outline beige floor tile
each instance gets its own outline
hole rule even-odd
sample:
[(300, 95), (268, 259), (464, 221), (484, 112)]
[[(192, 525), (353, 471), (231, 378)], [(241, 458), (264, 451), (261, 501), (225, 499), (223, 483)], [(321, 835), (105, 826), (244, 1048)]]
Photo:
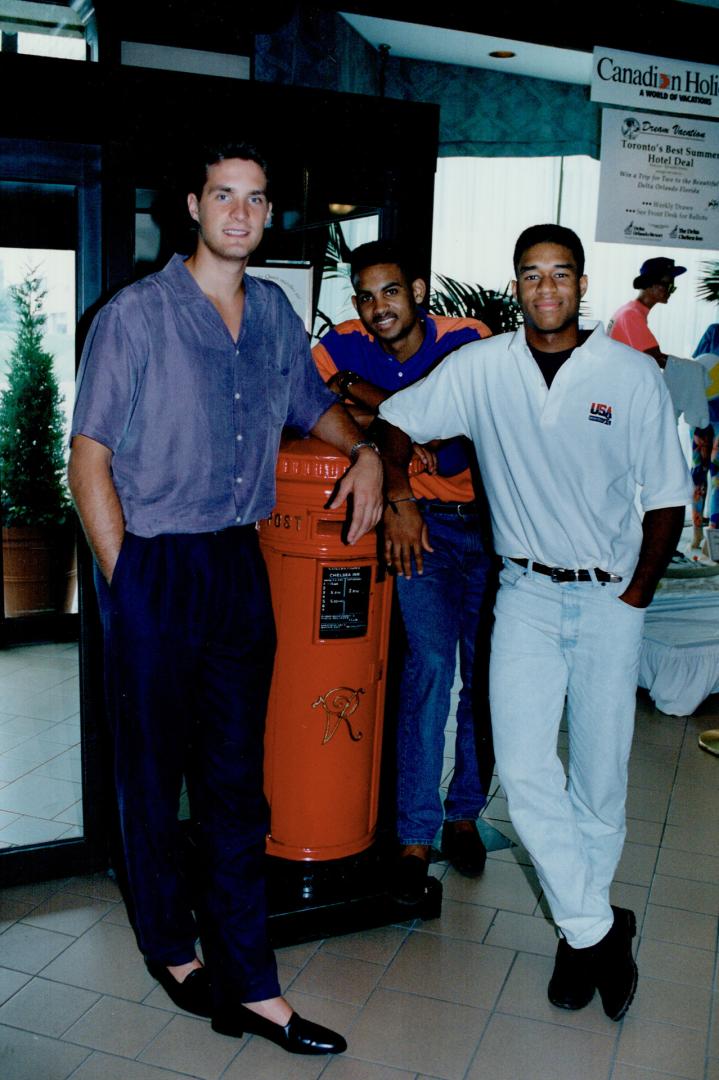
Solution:
[(353, 958), (320, 951), (311, 958), (293, 982), (293, 989), (316, 996), (327, 997), (350, 1004), (361, 1005), (365, 1002), (377, 984), (384, 971), (384, 965), (369, 963)]
[(648, 742), (638, 736), (634, 741), (631, 754), (630, 767), (641, 762), (654, 762), (675, 767), (679, 759), (679, 746), (666, 746)]
[(209, 1022), (187, 1016), (177, 1015), (171, 1020), (140, 1056), (140, 1060), (165, 1068), (189, 1074), (202, 1080), (217, 1080), (240, 1049), (240, 1040), (219, 1035), (212, 1031)]
[(557, 947), (557, 936), (553, 923), (546, 918), (504, 911), (498, 911), (485, 942), (485, 944), (553, 957)]
[(647, 821), (641, 819), (627, 818), (627, 841), (633, 843), (653, 845), (658, 846), (661, 841), (663, 829), (663, 823)]
[(714, 856), (716, 852), (717, 835), (715, 821), (701, 821), (689, 826), (680, 826), (666, 825), (662, 839), (662, 846), (705, 855)]
[(9, 999), (23, 986), (27, 984), (31, 977), (29, 974), (0, 967), (0, 1005)]
[(692, 825), (698, 820), (712, 820), (716, 811), (715, 784), (708, 786), (698, 783), (693, 779), (691, 783), (677, 783), (674, 788), (667, 817), (667, 824), (682, 826)]
[(650, 886), (657, 860), (658, 850), (657, 846), (652, 846), (629, 842), (625, 842), (620, 862), (615, 873), (615, 881), (632, 884)]
[(93, 990), (105, 994), (137, 1001), (142, 1000), (154, 986), (154, 981), (147, 971), (135, 943), (134, 935), (130, 929), (100, 922), (91, 927), (84, 935), (72, 943), (65, 953), (43, 971), (44, 977)]
[(657, 873), (669, 876), (681, 877), (690, 880), (711, 883), (719, 885), (719, 857), (705, 856), (698, 858), (695, 854), (665, 847), (660, 850), (657, 866)]
[(4, 899), (0, 892), (0, 933), (18, 921), (25, 915), (32, 910), (35, 905), (31, 902), (18, 900)]
[(378, 989), (371, 997), (350, 1034), (350, 1054), (378, 1063), (447, 1080), (462, 1080), (489, 1016), (486, 1011), (420, 996)]
[(653, 1070), (648, 1070), (621, 1063), (617, 1063), (611, 1075), (611, 1080), (676, 1080), (676, 1074), (672, 1075), (665, 1072), (660, 1072)]
[(111, 905), (107, 913), (103, 918), (103, 922), (108, 922), (118, 926), (129, 927), (130, 924), (128, 915), (124, 903), (116, 903)]
[(635, 914), (639, 925), (642, 921), (649, 897), (649, 887), (616, 881), (612, 885), (610, 892), (611, 903), (632, 910)]
[(498, 908), (530, 914), (535, 910), (540, 892), (540, 888), (533, 870), (495, 860), (488, 860), (484, 873), (477, 879), (466, 879), (451, 869), (443, 881), (444, 895), (448, 898), (464, 902), (475, 903), (485, 907)]
[(56, 1040), (9, 1027), (2, 1027), (0, 1031), (0, 1075), (3, 1080), (66, 1080), (89, 1054), (88, 1049), (61, 1043)]
[(299, 968), (303, 967), (310, 958), (316, 953), (323, 943), (320, 941), (315, 941), (282, 948), (276, 951), (277, 958), (289, 966)]
[(704, 988), (711, 988), (714, 966), (714, 956), (712, 952), (664, 942), (642, 939), (637, 958), (640, 976), (665, 980), (674, 983)]
[(57, 984), (37, 977), (23, 986), (15, 995), (0, 1008), (0, 1024), (5, 1024), (52, 1037), (59, 1037), (98, 1000), (98, 995), (89, 991)]
[(372, 1064), (366, 1061), (362, 1061), (342, 1055), (331, 1060), (323, 1076), (335, 1080), (415, 1080), (415, 1073), (396, 1069), (386, 1066)]
[(121, 1058), (98, 1052), (93, 1052), (72, 1076), (72, 1080), (189, 1080), (186, 1073), (181, 1074), (154, 1067), (146, 1063)]
[(643, 937), (670, 942), (700, 949), (711, 950), (715, 949), (717, 934), (717, 918), (700, 913), (648, 904), (641, 933)]
[(430, 986), (433, 998), (490, 1010), (494, 1006), (514, 959), (514, 953), (509, 950), (433, 935), (415, 933), (406, 942), (381, 980), (381, 988), (411, 993)]
[(695, 1031), (673, 1025), (652, 1023), (627, 1017), (623, 1023), (617, 1053), (617, 1061), (645, 1068), (666, 1071), (670, 1074), (695, 1080), (704, 1080), (704, 1038)]
[(628, 817), (636, 818), (658, 822), (662, 822), (665, 820), (669, 803), (669, 794), (665, 792), (658, 792), (647, 788), (630, 787), (627, 793), (626, 813)]
[(664, 793), (670, 793), (674, 781), (675, 773), (675, 765), (671, 763), (664, 763), (656, 761), (651, 761), (640, 755), (632, 754), (629, 769), (629, 786), (651, 789)]
[(0, 898), (31, 903), (34, 906), (65, 887), (70, 879), (65, 878), (39, 882), (29, 883), (3, 888), (0, 892)]
[(81, 934), (111, 910), (113, 905), (105, 901), (96, 900), (67, 891), (63, 891), (44, 901), (23, 918), (23, 923), (76, 936)]
[[(321, 951), (353, 958), (371, 963), (386, 964), (390, 962), (407, 936), (408, 930), (390, 926), (357, 933), (343, 935), (329, 939), (322, 944)], [(433, 926), (442, 920), (430, 920)], [(283, 952), (278, 955), (284, 959)]]
[(711, 1057), (707, 1061), (706, 1071), (704, 1080), (719, 1080), (719, 1057), (715, 1058)]
[(118, 885), (114, 878), (105, 873), (96, 873), (89, 875), (69, 879), (64, 883), (63, 888), (77, 894), (96, 898), (101, 900), (116, 901), (122, 900), (122, 896)]
[(247, 1040), (237, 1056), (222, 1075), (222, 1080), (315, 1080), (326, 1067), (329, 1059), (326, 1055), (305, 1057), (297, 1055), (292, 1055), (266, 1040), (255, 1036)]
[(651, 890), (650, 899), (652, 903), (713, 915), (719, 911), (719, 884), (691, 881), (686, 879), (657, 874), (654, 878)]
[(72, 944), (74, 939), (67, 935), (54, 932), (20, 923), (15, 923), (0, 936), (0, 965), (35, 975)]
[(521, 953), (517, 957), (497, 1005), (497, 1012), (512, 1014), (554, 1025), (585, 1030), (606, 1035), (616, 1031), (615, 1025), (604, 1015), (598, 994), (591, 1004), (582, 1010), (570, 1011), (556, 1008), (549, 1003), (547, 996), (547, 986), (553, 970), (553, 959)]
[(663, 980), (651, 979), (642, 974), (630, 1013), (632, 1019), (645, 1020), (693, 1029), (705, 1035), (708, 1029), (711, 999), (711, 991), (707, 988), (701, 988), (684, 985), (680, 988), (674, 983)]
[(470, 903), (464, 903), (443, 897), (441, 914), (439, 918), (419, 923), (416, 929), (420, 932), (479, 942), (483, 941), (497, 910)]
[(615, 1040), (612, 1036), (559, 1027), (514, 1016), (495, 1015), (490, 1021), (470, 1070), (467, 1075), (468, 1080), (557, 1080), (608, 1080)]
[(64, 1040), (125, 1057), (136, 1057), (172, 1019), (168, 1012), (113, 997), (103, 997), (65, 1032)]
[(713, 996), (712, 1006), (711, 1029), (711, 1034), (708, 1049), (708, 1055), (719, 1057), (719, 996), (715, 993)]

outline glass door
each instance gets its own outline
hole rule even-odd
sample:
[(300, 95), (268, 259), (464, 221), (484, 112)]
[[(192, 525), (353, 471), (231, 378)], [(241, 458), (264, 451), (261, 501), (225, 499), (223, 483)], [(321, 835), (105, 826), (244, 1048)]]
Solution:
[(76, 360), (75, 329), (79, 318), (100, 289), (99, 192), (96, 155), (92, 148), (6, 141), (0, 145), (0, 499), (2, 593), (0, 597), (0, 877), (49, 875), (82, 863), (93, 843), (91, 769), (92, 701), (81, 701), (81, 628), (75, 519), (65, 480), (69, 425), (73, 407)]

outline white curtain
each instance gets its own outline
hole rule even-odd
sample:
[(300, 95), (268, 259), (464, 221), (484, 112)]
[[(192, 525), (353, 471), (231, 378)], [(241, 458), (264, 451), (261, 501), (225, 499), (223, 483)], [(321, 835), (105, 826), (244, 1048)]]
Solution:
[(719, 259), (719, 252), (594, 242), (599, 179), (599, 162), (585, 155), (561, 158), (439, 158), (435, 194), (432, 268), (434, 272), (501, 290), (513, 276), (511, 260), (515, 239), (526, 226), (554, 220), (575, 230), (585, 246), (589, 287), (583, 307), (586, 315), (606, 323), (620, 305), (637, 295), (631, 284), (644, 260), (663, 254), (689, 270), (677, 280), (677, 291), (666, 305), (656, 305), (648, 321), (664, 352), (690, 357), (708, 323), (719, 321), (719, 308), (697, 298), (696, 291), (703, 262)]

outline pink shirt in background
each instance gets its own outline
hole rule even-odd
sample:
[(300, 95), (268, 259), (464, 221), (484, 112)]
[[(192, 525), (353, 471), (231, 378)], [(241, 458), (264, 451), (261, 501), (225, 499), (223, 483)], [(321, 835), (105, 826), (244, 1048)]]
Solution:
[(658, 346), (658, 342), (649, 328), (647, 322), (649, 309), (635, 298), (619, 308), (608, 324), (608, 333), (610, 337), (634, 348), (641, 352)]

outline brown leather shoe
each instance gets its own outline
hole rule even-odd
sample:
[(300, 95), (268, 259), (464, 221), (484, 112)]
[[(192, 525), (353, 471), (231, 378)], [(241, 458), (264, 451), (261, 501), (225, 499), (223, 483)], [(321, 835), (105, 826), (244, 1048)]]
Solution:
[(461, 875), (472, 878), (479, 876), (485, 867), (487, 852), (474, 821), (445, 821), (442, 831), (442, 854)]

